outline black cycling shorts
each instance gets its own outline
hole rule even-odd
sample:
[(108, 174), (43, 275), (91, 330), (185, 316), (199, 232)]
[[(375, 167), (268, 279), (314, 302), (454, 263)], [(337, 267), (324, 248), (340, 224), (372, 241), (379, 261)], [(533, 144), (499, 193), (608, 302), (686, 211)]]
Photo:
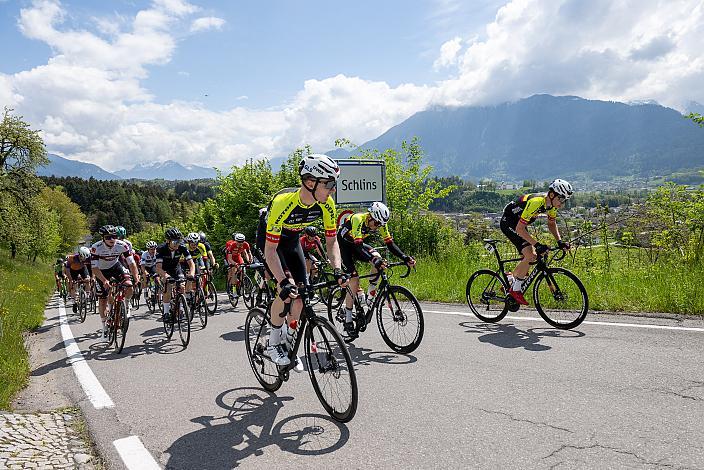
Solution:
[[(105, 278), (109, 280), (113, 279), (118, 281), (130, 279), (130, 272), (121, 263), (117, 262), (111, 267), (105, 270), (100, 270)], [(103, 284), (99, 280), (96, 283), (97, 294), (99, 298), (107, 298), (108, 292), (104, 290)]]
[[(346, 241), (340, 242), (338, 237), (338, 243), (340, 250), (343, 272), (352, 276), (358, 276), (355, 264), (356, 261), (363, 261), (368, 262), (369, 260), (362, 258), (357, 251), (356, 247), (352, 244)], [(363, 242), (362, 247), (363, 250), (370, 253), (375, 253), (374, 248)]]
[(298, 236), (288, 238), (281, 238), (277, 248), (277, 253), (284, 271), (288, 271), (296, 284), (303, 283), (306, 287), (308, 284), (308, 279), (304, 254)]
[(525, 247), (530, 246), (530, 243), (519, 235), (516, 231), (515, 226), (512, 226), (512, 222), (507, 219), (506, 216), (503, 216), (500, 222), (500, 228), (502, 232), (511, 242), (522, 256), (522, 251)]
[(83, 269), (79, 270), (74, 270), (69, 268), (71, 279), (74, 281), (78, 281), (80, 275), (84, 278), (82, 279), (88, 279), (90, 276), (87, 266), (83, 266)]

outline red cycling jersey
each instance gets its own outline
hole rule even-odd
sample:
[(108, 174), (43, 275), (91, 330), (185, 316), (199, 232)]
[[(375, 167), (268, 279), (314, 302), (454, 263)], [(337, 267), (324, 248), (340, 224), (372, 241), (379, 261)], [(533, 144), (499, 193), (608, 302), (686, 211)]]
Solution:
[(234, 262), (238, 264), (243, 264), (244, 262), (242, 257), (242, 253), (250, 250), (250, 245), (246, 242), (238, 243), (233, 240), (230, 240), (226, 242), (225, 248), (226, 256), (229, 254)]
[(316, 247), (320, 244), (320, 239), (317, 235), (312, 239), (310, 239), (305, 235), (300, 238), (300, 242), (304, 252), (310, 252), (314, 251)]

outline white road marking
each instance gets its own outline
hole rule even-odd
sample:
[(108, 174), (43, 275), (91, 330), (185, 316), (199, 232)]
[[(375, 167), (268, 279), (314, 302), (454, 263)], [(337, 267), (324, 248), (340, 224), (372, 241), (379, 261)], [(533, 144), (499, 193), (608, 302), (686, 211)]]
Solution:
[(96, 377), (87, 363), (76, 343), (68, 322), (63, 300), (59, 299), (60, 328), (68, 360), (71, 365), (78, 380), (84, 391), (91, 402), (96, 409), (109, 408), (113, 408), (114, 404), (109, 396)]
[(156, 461), (142, 443), (138, 436), (131, 436), (113, 441), (113, 444), (128, 470), (158, 470), (160, 468)]
[[(651, 329), (656, 329), (684, 331), (704, 332), (704, 328), (671, 326), (648, 324), (640, 324), (615, 322), (593, 321), (585, 320), (582, 324), (611, 326), (618, 327), (625, 327)], [(423, 312), (443, 314), (451, 315), (466, 316), (476, 318), (471, 312), (450, 311), (430, 310), (423, 309)], [(537, 321), (544, 322), (543, 318), (515, 316), (506, 316), (504, 319), (532, 321)]]

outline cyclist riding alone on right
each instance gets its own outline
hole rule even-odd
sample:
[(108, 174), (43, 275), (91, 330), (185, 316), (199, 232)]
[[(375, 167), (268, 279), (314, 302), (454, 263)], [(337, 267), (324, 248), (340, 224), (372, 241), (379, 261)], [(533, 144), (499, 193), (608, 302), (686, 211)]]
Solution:
[(544, 195), (538, 194), (528, 194), (508, 203), (504, 210), (500, 223), (501, 230), (517, 248), (522, 258), (513, 271), (514, 280), (508, 293), (521, 305), (527, 305), (522, 290), (522, 284), (528, 272), (530, 263), (535, 261), (537, 257), (548, 251), (548, 246), (541, 243), (531, 236), (527, 229), (528, 225), (534, 222), (539, 213), (546, 213), (548, 218), (548, 229), (557, 241), (559, 248), (566, 250), (570, 248), (569, 244), (562, 241), (556, 222), (557, 210), (564, 207), (566, 200), (572, 196), (573, 192), (572, 186), (567, 181), (560, 179), (555, 179), (549, 186), (548, 192)]

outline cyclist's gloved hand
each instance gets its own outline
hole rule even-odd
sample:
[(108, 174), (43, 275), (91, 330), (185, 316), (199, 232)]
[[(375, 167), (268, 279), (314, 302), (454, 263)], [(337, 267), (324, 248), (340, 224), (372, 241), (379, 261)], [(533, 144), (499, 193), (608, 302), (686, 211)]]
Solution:
[(562, 240), (558, 240), (557, 243), (559, 248), (566, 251), (567, 249), (568, 251), (571, 247), (572, 246), (568, 243)]
[(337, 268), (333, 270), (333, 275), (335, 279), (338, 283), (340, 285), (345, 285), (350, 277), (340, 269)]
[(545, 254), (549, 249), (549, 247), (539, 242), (534, 245), (536, 252), (539, 256)]
[(385, 262), (383, 258), (376, 256), (372, 258), (372, 265), (378, 270), (380, 270), (384, 268), (385, 264)]
[(296, 285), (291, 282), (289, 278), (284, 278), (279, 284), (280, 291), (279, 292), (279, 296), (281, 300), (285, 301), (290, 298), (294, 298), (297, 296), (298, 292)]
[(414, 258), (409, 256), (405, 256), (407, 257), (404, 260), (404, 262), (410, 267), (411, 267), (415, 266), (416, 262)]

